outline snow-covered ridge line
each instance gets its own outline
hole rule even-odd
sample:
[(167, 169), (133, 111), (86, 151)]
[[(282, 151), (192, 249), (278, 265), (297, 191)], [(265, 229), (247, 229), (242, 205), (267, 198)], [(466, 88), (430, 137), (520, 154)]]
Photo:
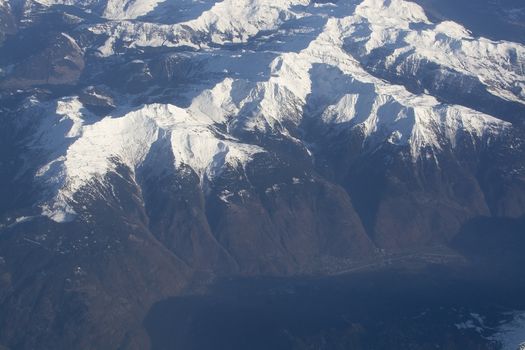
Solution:
[[(223, 0), (193, 20), (174, 25), (124, 21), (107, 22), (90, 28), (93, 33), (109, 36), (101, 51), (103, 55), (112, 55), (114, 42), (123, 39), (132, 46), (189, 45), (197, 48), (236, 42), (245, 42), (263, 32), (269, 31), (267, 40), (271, 41), (276, 34), (294, 36), (298, 49), (291, 51), (285, 44), (270, 52), (253, 50), (251, 54), (271, 55), (269, 60), (254, 60), (242, 67), (230, 63), (228, 71), (209, 64), (210, 76), (219, 72), (224, 78), (210, 88), (209, 81), (187, 83), (198, 92), (187, 109), (170, 104), (150, 104), (100, 119), (90, 115), (77, 97), (63, 98), (50, 108), (42, 123), (39, 148), (52, 155), (37, 173), (38, 179), (54, 189), (53, 198), (47, 198), (43, 206), (45, 215), (59, 221), (72, 217), (71, 201), (75, 193), (94, 180), (101, 180), (120, 164), (127, 166), (133, 174), (156, 160), (155, 167), (173, 171), (189, 167), (201, 178), (201, 183), (212, 180), (228, 166), (244, 166), (256, 154), (264, 151), (264, 144), (247, 144), (233, 137), (240, 130), (251, 133), (280, 133), (287, 137), (303, 124), (304, 118), (317, 118), (328, 126), (355, 129), (364, 137), (363, 152), (387, 143), (406, 147), (415, 163), (430, 155), (421, 151), (431, 149), (431, 157), (447, 148), (455, 148), (465, 137), (478, 147), (512, 126), (508, 123), (465, 107), (444, 104), (428, 94), (413, 94), (404, 87), (375, 77), (362, 66), (360, 59), (380, 48), (392, 48), (384, 59), (392, 64), (406, 58), (416, 65), (422, 60), (434, 61), (448, 68), (479, 77), (498, 96), (523, 103), (521, 85), (524, 80), (523, 67), (525, 52), (520, 45), (474, 38), (462, 27), (453, 23), (432, 24), (418, 5), (402, 0), (365, 0), (350, 6), (346, 3), (337, 17), (330, 14), (340, 5), (310, 6), (306, 0), (283, 0), (276, 2), (257, 0)], [(201, 50), (202, 56), (223, 55), (222, 60), (234, 59), (230, 49)], [(323, 24), (309, 32), (300, 26), (306, 23)], [(502, 61), (494, 62), (489, 58), (494, 51)], [(248, 53), (242, 46), (236, 53), (240, 57)], [(159, 157), (158, 152), (168, 153)]]
[(261, 32), (276, 29), (282, 23), (289, 19), (301, 15), (290, 11), (293, 6), (308, 5), (308, 0), (283, 0), (270, 2), (263, 0), (225, 0), (214, 5), (211, 9), (204, 12), (196, 19), (172, 25), (125, 21), (118, 21), (97, 25), (89, 29), (94, 33), (102, 35), (109, 35), (108, 40), (99, 50), (103, 56), (109, 56), (113, 54), (113, 46), (118, 38), (131, 42), (131, 47), (186, 46), (197, 48), (206, 48), (213, 44), (221, 45), (227, 43), (242, 43)]
[[(74, 212), (69, 204), (73, 202), (73, 195), (83, 187), (95, 179), (102, 180), (105, 175), (116, 170), (118, 165), (125, 165), (134, 173), (145, 163), (153, 148), (170, 151), (171, 155), (164, 155), (162, 159), (173, 159), (173, 164), (153, 164), (157, 168), (175, 169), (187, 166), (197, 173), (203, 182), (211, 179), (221, 173), (227, 164), (234, 166), (242, 166), (255, 154), (264, 151), (260, 147), (244, 144), (228, 136), (219, 137), (213, 129), (214, 121), (200, 111), (200, 106), (196, 105), (187, 110), (171, 105), (154, 104), (144, 106), (121, 117), (108, 117), (91, 124), (85, 124), (80, 111), (84, 107), (76, 97), (59, 101), (55, 120), (56, 124), (53, 137), (74, 139), (72, 143), (61, 151), (56, 149), (49, 150), (56, 154), (62, 152), (60, 156), (41, 167), (36, 175), (51, 187), (56, 186), (56, 193), (53, 199), (43, 205), (43, 213), (56, 221), (63, 221), (73, 217)], [(43, 135), (48, 134), (50, 130), (42, 130)], [(63, 135), (56, 134), (65, 131)]]
[[(390, 55), (384, 58), (387, 66), (397, 70), (400, 62), (414, 65), (415, 70), (418, 66), (418, 61), (429, 61), (463, 74), (477, 78), (486, 86), (491, 93), (504, 99), (525, 104), (525, 46), (515, 43), (501, 41), (497, 42), (484, 38), (474, 38), (462, 25), (449, 21), (432, 24), (418, 5), (401, 0), (393, 0), (387, 3), (382, 0), (365, 0), (356, 9), (356, 14), (348, 24), (345, 37), (352, 42), (357, 49), (352, 50), (352, 55), (369, 56), (375, 49), (392, 48)], [(353, 40), (352, 36), (359, 35), (363, 26), (370, 28), (372, 33), (361, 37), (359, 41)]]
[[(365, 0), (361, 2), (355, 1), (355, 7), (334, 5), (342, 18), (338, 23), (341, 27), (340, 33), (345, 42), (345, 48), (358, 59), (372, 55), (376, 49), (389, 49), (388, 56), (383, 58), (387, 69), (417, 69), (422, 61), (435, 63), (445, 68), (479, 80), (494, 95), (507, 100), (525, 104), (525, 46), (505, 41), (497, 42), (483, 38), (475, 38), (463, 27), (453, 22), (431, 23), (419, 5), (403, 0)], [(119, 21), (101, 24), (90, 28), (93, 33), (109, 37), (99, 49), (102, 56), (112, 56), (116, 42), (127, 42), (130, 47), (186, 46), (201, 49), (216, 45), (246, 42), (261, 32), (278, 30), (295, 19), (314, 16), (328, 17), (323, 10), (305, 0), (286, 0), (272, 3), (262, 0), (223, 0), (193, 20), (173, 25), (137, 22)]]
[(102, 16), (108, 19), (120, 20), (131, 19), (136, 19), (149, 13), (157, 7), (159, 3), (166, 1), (164, 0), (108, 0), (104, 1), (98, 0), (33, 0), (43, 6), (63, 5), (76, 6), (86, 9), (91, 12), (93, 9), (97, 9), (102, 5), (104, 10), (103, 11)]

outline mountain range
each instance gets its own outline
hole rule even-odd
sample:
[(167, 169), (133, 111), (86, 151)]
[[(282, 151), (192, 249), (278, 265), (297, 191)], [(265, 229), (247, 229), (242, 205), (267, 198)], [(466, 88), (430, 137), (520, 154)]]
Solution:
[[(401, 256), (423, 254), (462, 260), (467, 256), (456, 248), (466, 227), (479, 220), (521, 220), (525, 215), (525, 45), (523, 41), (525, 9), (516, 2), (499, 3), (494, 32), (433, 1), (379, 0), (201, 0), (0, 0), (0, 303), (0, 344), (12, 349), (144, 349), (150, 346), (142, 321), (153, 303), (172, 296), (195, 293), (214, 279), (235, 276), (293, 276), (334, 274)], [(475, 236), (466, 243), (470, 250), (481, 244)]]

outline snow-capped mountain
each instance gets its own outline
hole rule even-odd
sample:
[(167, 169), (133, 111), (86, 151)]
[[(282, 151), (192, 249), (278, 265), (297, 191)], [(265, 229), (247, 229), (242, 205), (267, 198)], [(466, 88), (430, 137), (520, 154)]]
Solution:
[[(386, 81), (374, 75), (374, 68), (381, 64), (384, 70), (411, 80), (426, 65), (436, 65), (435, 81), (427, 88), (437, 90), (436, 84), (448, 85), (449, 75), (457, 76), (468, 84), (477, 79), (478, 85), (504, 104), (509, 101), (524, 105), (524, 66), (525, 48), (520, 45), (472, 38), (460, 25), (448, 22), (432, 24), (418, 5), (401, 1), (387, 3), (372, 1), (338, 7), (334, 4), (273, 3), (250, 1), (240, 4), (235, 1), (225, 1), (216, 4), (195, 19), (173, 25), (137, 22), (112, 22), (95, 25), (86, 29), (98, 35), (110, 34), (98, 51), (107, 56), (116, 54), (115, 42), (126, 42), (128, 48), (189, 45), (202, 48), (198, 53), (210, 75), (218, 76), (217, 82), (193, 95), (190, 107), (181, 108), (175, 104), (147, 104), (135, 107), (126, 106), (131, 112), (119, 111), (119, 116), (108, 115), (99, 120), (88, 112), (82, 113), (83, 105), (76, 96), (64, 97), (42, 112), (46, 118), (53, 118), (41, 129), (43, 143), (34, 146), (56, 156), (38, 170), (37, 177), (54, 184), (59, 183), (58, 198), (63, 201), (95, 177), (101, 177), (115, 169), (115, 158), (135, 172), (140, 167), (154, 142), (171, 142), (171, 155), (177, 165), (187, 165), (203, 178), (219, 173), (224, 164), (244, 165), (254, 153), (264, 152), (264, 144), (241, 144), (235, 135), (241, 132), (280, 134), (291, 139), (301, 131), (301, 124), (316, 119), (325, 125), (344, 124), (363, 133), (365, 147), (374, 148), (384, 142), (410, 146), (411, 157), (416, 161), (425, 147), (438, 151), (446, 144), (454, 148), (460, 135), (469, 134), (475, 143), (485, 143), (510, 127), (509, 123), (465, 107), (441, 103), (427, 91), (417, 94), (400, 85)], [(49, 209), (56, 207), (72, 212), (66, 203), (45, 205), (45, 212), (55, 218), (66, 215)], [(290, 53), (288, 43), (279, 43), (278, 36), (285, 36), (303, 46)], [(222, 46), (237, 43), (244, 47), (252, 38), (256, 38), (238, 53)], [(366, 63), (378, 55), (378, 50), (387, 52), (373, 68)], [(50, 142), (49, 138), (71, 140), (68, 147)], [(145, 62), (136, 60), (136, 65), (143, 65), (143, 75), (151, 75)], [(258, 55), (269, 56), (261, 62), (243, 58)], [(51, 125), (64, 124), (59, 135)], [(200, 85), (199, 78), (187, 85)], [(226, 126), (225, 133), (218, 130), (222, 124)], [(329, 16), (337, 10), (339, 17)], [(264, 32), (264, 38), (256, 37)]]
[(143, 16), (149, 13), (155, 9), (161, 1), (116, 1), (112, 0), (106, 1), (83, 1), (69, 0), (65, 1), (57, 0), (59, 1), (51, 0), (40, 0), (36, 3), (49, 7), (57, 5), (77, 6), (85, 10), (98, 12), (103, 17), (108, 19), (117, 20), (135, 19)]
[[(123, 321), (127, 311), (140, 315), (153, 300), (179, 292), (183, 286), (202, 275), (259, 274), (284, 275), (340, 270), (376, 256), (448, 245), (471, 220), (482, 217), (517, 218), (525, 215), (525, 45), (479, 37), (457, 22), (434, 20), (418, 3), (402, 0), (351, 0), (347, 1), (267, 0), (180, 1), (110, 0), (0, 0), (0, 56), (1, 180), (0, 221), (0, 267), (8, 275), (29, 252), (43, 261), (62, 261), (56, 270), (57, 282), (67, 278), (76, 292), (86, 285), (101, 289), (108, 299), (83, 294), (83, 300), (94, 300), (85, 317), (104, 320), (97, 330), (112, 322), (103, 312), (115, 291), (128, 288), (127, 278), (118, 278), (113, 288), (103, 282), (125, 271), (136, 270), (135, 287), (148, 289), (138, 305), (127, 299), (114, 310), (122, 327), (109, 343), (118, 347), (126, 336), (121, 331), (130, 325)], [(58, 289), (43, 282), (32, 292), (9, 279), (2, 305), (15, 305), (33, 293)], [(64, 329), (68, 340), (46, 339), (47, 345), (74, 344), (76, 336)], [(108, 341), (100, 332), (79, 336), (86, 345), (96, 337)], [(0, 338), (14, 344), (19, 334), (14, 329)], [(26, 272), (46, 271), (39, 262)], [(51, 316), (60, 314), (60, 305), (52, 303)], [(5, 306), (7, 316), (20, 310)], [(36, 331), (30, 343), (42, 339)], [(27, 247), (16, 250), (22, 240)], [(162, 282), (177, 274), (171, 283)]]

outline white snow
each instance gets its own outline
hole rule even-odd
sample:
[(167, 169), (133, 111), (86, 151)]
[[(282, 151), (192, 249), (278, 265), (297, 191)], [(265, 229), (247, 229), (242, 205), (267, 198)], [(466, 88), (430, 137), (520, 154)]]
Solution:
[[(135, 19), (145, 15), (149, 13), (155, 9), (157, 5), (166, 0), (107, 0), (104, 5), (103, 17), (116, 20)], [(99, 7), (100, 1), (94, 0), (33, 0), (43, 5), (47, 6), (60, 5), (69, 5), (76, 6), (90, 10)]]
[[(176, 24), (162, 24), (128, 20), (151, 12), (160, 1), (134, 1), (112, 0), (107, 3), (104, 15), (113, 20), (90, 26), (88, 31), (107, 39), (98, 49), (101, 56), (114, 56), (117, 41), (131, 47), (188, 46), (197, 50), (199, 57), (209, 58), (203, 76), (223, 76), (217, 83), (194, 81), (188, 86), (199, 91), (186, 109), (172, 104), (146, 104), (136, 109), (118, 105), (114, 114), (100, 119), (90, 114), (75, 95), (49, 104), (33, 147), (44, 149), (49, 156), (38, 170), (37, 177), (54, 189), (52, 197), (42, 204), (44, 214), (57, 221), (67, 221), (74, 217), (73, 196), (83, 187), (115, 170), (119, 164), (126, 165), (134, 175), (156, 151), (169, 149), (174, 163), (163, 165), (168, 169), (191, 168), (200, 178), (203, 186), (229, 166), (243, 166), (257, 153), (265, 151), (260, 145), (243, 143), (230, 135), (232, 131), (241, 130), (279, 133), (297, 142), (289, 128), (300, 128), (305, 118), (317, 118), (331, 126), (360, 129), (365, 138), (363, 146), (372, 149), (385, 142), (408, 146), (414, 161), (419, 159), (422, 148), (429, 147), (437, 152), (444, 147), (455, 147), (459, 137), (466, 134), (472, 136), (473, 142), (482, 142), (512, 125), (487, 115), (461, 106), (443, 104), (428, 94), (417, 95), (400, 86), (375, 77), (362, 67), (359, 60), (375, 50), (388, 47), (387, 66), (403, 59), (403, 69), (415, 72), (423, 59), (468, 76), (477, 77), (495, 96), (525, 104), (525, 47), (515, 43), (475, 38), (463, 27), (453, 22), (431, 23), (419, 5), (403, 0), (363, 0), (321, 5), (304, 0), (222, 0), (192, 19)], [(48, 5), (63, 0), (38, 0)], [(226, 203), (231, 194), (223, 194), (221, 198)]]
[[(410, 144), (414, 158), (418, 157), (421, 147), (429, 145), (437, 149), (441, 147), (440, 136), (446, 136), (454, 146), (458, 130), (480, 137), (488, 132), (496, 132), (510, 125), (490, 116), (462, 107), (441, 104), (431, 96), (420, 96), (409, 93), (404, 87), (393, 85), (372, 76), (362, 69), (355, 59), (343, 50), (344, 29), (352, 19), (329, 19), (323, 32), (303, 50), (297, 53), (282, 53), (270, 64), (271, 72), (269, 80), (256, 83), (248, 92), (244, 92), (245, 98), (237, 101), (237, 109), (251, 105), (250, 117), (242, 120), (242, 128), (260, 130), (279, 128), (285, 122), (299, 125), (304, 115), (304, 108), (310, 99), (315, 106), (328, 105), (326, 109), (319, 111), (320, 116), (325, 122), (339, 124), (348, 123), (356, 127), (361, 127), (370, 140), (382, 141), (385, 137), (385, 133), (394, 137), (397, 143)], [(249, 89), (249, 81), (245, 81), (242, 89)], [(345, 90), (353, 93), (344, 94)]]
[(235, 194), (228, 190), (223, 190), (219, 196), (219, 199), (224, 202), (226, 203), (230, 203), (229, 201), (231, 197), (235, 196)]
[[(478, 79), (488, 87), (490, 92), (505, 99), (525, 104), (525, 91), (521, 88), (525, 83), (525, 47), (519, 44), (502, 41), (497, 42), (482, 38), (473, 38), (469, 32), (459, 24), (449, 21), (445, 21), (435, 25), (430, 23), (423, 11), (418, 5), (402, 0), (385, 1), (381, 0), (365, 0), (357, 8), (349, 29), (352, 33), (360, 33), (363, 26), (367, 26), (372, 33), (359, 39), (363, 41), (358, 43), (367, 55), (374, 49), (393, 46), (396, 48), (386, 62), (394, 63), (403, 55), (409, 53), (408, 57), (403, 58), (407, 66), (417, 69), (419, 60), (427, 60), (461, 73)], [(424, 29), (418, 30), (410, 30), (410, 24), (425, 24)]]
[[(338, 35), (331, 38), (335, 44), (344, 39), (353, 46), (352, 55), (369, 55), (375, 48), (394, 47), (393, 51), (386, 61), (393, 64), (404, 55), (404, 69), (417, 69), (420, 61), (427, 60), (457, 72), (479, 79), (495, 95), (505, 99), (525, 104), (525, 46), (503, 41), (496, 42), (483, 38), (473, 38), (465, 28), (453, 22), (447, 21), (436, 24), (431, 24), (420, 5), (404, 0), (364, 0), (354, 9), (341, 6), (336, 11), (347, 16), (339, 19), (331, 18), (330, 22), (338, 26)], [(198, 49), (208, 48), (212, 45), (243, 43), (263, 32), (274, 31), (296, 19), (315, 16), (316, 10), (322, 11), (325, 6), (309, 6), (311, 13), (305, 10), (310, 2), (306, 0), (225, 0), (215, 4), (211, 9), (202, 13), (195, 19), (173, 25), (124, 21), (117, 21), (96, 25), (90, 28), (93, 33), (108, 37), (99, 50), (102, 56), (114, 55), (114, 43), (125, 41), (129, 47), (188, 46)], [(307, 28), (286, 28), (291, 36), (303, 34)], [(413, 25), (424, 25), (423, 29), (412, 29)], [(150, 2), (138, 2), (142, 6), (151, 6)]]
[(197, 48), (209, 47), (209, 44), (242, 43), (261, 32), (276, 29), (282, 23), (292, 18), (301, 16), (289, 10), (294, 6), (303, 5), (308, 5), (308, 0), (281, 0), (277, 1), (257, 0), (224, 0), (214, 5), (211, 9), (204, 12), (195, 19), (173, 25), (124, 21), (117, 21), (94, 26), (90, 29), (94, 34), (110, 35), (104, 44), (98, 49), (104, 57), (114, 54), (113, 46), (118, 38), (131, 43), (129, 47), (148, 46), (153, 47), (164, 46), (187, 46)]
[[(10, 227), (27, 222), (28, 222), (38, 217), (36, 216), (22, 216), (15, 218), (13, 223), (7, 226)], [(9, 222), (9, 217), (8, 220)], [(2, 226), (1, 224), (0, 227)]]
[(118, 20), (129, 19), (135, 19), (139, 17), (143, 16), (149, 13), (155, 9), (159, 3), (166, 1), (164, 0), (108, 0), (105, 10), (103, 14), (105, 18)]
[(513, 317), (511, 321), (503, 324), (498, 328), (498, 332), (492, 339), (496, 341), (502, 345), (501, 350), (520, 350), (525, 348), (525, 312), (521, 311), (513, 313)]
[[(249, 161), (253, 154), (264, 151), (258, 146), (243, 144), (228, 136), (221, 137), (213, 128), (213, 120), (202, 113), (203, 106), (198, 103), (186, 110), (172, 105), (153, 104), (144, 106), (119, 117), (108, 116), (97, 122), (87, 125), (79, 121), (77, 114), (81, 103), (76, 98), (59, 102), (55, 119), (57, 123), (68, 123), (70, 128), (54, 128), (65, 132), (62, 138), (75, 138), (74, 142), (65, 149), (64, 154), (46, 164), (37, 172), (37, 176), (43, 179), (51, 186), (57, 186), (57, 192), (53, 199), (42, 206), (43, 214), (58, 222), (70, 221), (75, 213), (70, 204), (75, 193), (95, 179), (102, 180), (105, 175), (116, 170), (117, 165), (125, 165), (134, 173), (142, 166), (154, 143), (167, 145), (174, 158), (176, 168), (187, 166), (194, 170), (200, 177), (202, 181), (210, 180), (221, 172), (227, 164), (234, 166), (242, 165)], [(68, 120), (61, 116), (65, 111), (70, 111)], [(168, 169), (170, 164), (158, 164)], [(55, 132), (54, 137), (60, 137)]]

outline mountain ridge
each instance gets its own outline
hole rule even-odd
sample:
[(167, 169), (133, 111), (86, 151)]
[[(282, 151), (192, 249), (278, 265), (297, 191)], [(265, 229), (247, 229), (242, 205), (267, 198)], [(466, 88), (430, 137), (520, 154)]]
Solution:
[(477, 37), (460, 24), (450, 21), (432, 22), (422, 6), (404, 0), (322, 1), (292, 0), (229, 0), (202, 2), (26, 0), (0, 3), (0, 25), (9, 16), (16, 25), (0, 28), (0, 102), (0, 191), (0, 208), (0, 343), (15, 348), (147, 348), (149, 343), (141, 323), (154, 303), (172, 296), (196, 293), (217, 278), (237, 276), (286, 276), (334, 274), (377, 261), (383, 267), (393, 257), (445, 251), (455, 258), (442, 264), (461, 265), (469, 258), (453, 245), (468, 224), (477, 220), (517, 220), (525, 215), (525, 71), (525, 45)]

